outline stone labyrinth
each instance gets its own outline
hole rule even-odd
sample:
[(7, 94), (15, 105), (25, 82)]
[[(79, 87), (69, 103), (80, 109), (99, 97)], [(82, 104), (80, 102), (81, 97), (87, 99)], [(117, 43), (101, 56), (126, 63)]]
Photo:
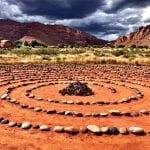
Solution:
[[(69, 64), (71, 65), (59, 64), (53, 65), (0, 65), (0, 108), (1, 106), (0, 115), (0, 126), (6, 126), (11, 129), (20, 130), (18, 129), (27, 130), (35, 130), (38, 132), (44, 132), (76, 135), (77, 134), (105, 135), (119, 135), (117, 134), (125, 135), (132, 134), (137, 136), (142, 135), (147, 137), (150, 132), (150, 104), (149, 100), (150, 94), (150, 67), (143, 66), (113, 65), (99, 65), (93, 64), (81, 65)], [(81, 89), (76, 86), (78, 85), (82, 86)], [(75, 87), (77, 90), (73, 91)], [(70, 88), (66, 88), (70, 86)]]

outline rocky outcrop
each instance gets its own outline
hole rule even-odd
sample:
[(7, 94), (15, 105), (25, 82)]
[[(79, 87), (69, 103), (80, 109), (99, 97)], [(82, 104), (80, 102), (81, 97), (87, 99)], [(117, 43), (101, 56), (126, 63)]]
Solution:
[(1, 19), (0, 22), (0, 36), (12, 41), (20, 40), (25, 41), (38, 40), (45, 43), (49, 45), (58, 45), (59, 43), (63, 43), (67, 45), (70, 44), (90, 45), (103, 45), (107, 43), (106, 41), (99, 39), (85, 32), (75, 29), (61, 25), (47, 25), (36, 22), (32, 23), (20, 23), (15, 21), (3, 19)]
[(135, 45), (140, 46), (150, 46), (150, 25), (146, 25), (148, 26), (143, 27), (145, 26), (139, 27), (139, 28), (136, 32), (130, 33), (127, 37), (125, 36), (121, 36), (116, 40), (115, 45), (125, 44), (127, 46)]

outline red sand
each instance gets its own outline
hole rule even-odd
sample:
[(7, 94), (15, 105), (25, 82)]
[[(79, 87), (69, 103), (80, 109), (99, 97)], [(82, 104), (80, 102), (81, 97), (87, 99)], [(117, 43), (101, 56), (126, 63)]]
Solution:
[[(97, 150), (102, 148), (104, 150), (150, 150), (150, 135), (143, 136), (127, 135), (107, 136), (109, 135), (98, 136), (90, 134), (80, 134), (73, 136), (66, 134), (59, 134), (52, 132), (41, 132), (38, 130), (33, 129), (26, 131), (19, 128), (11, 128), (1, 124), (0, 127), (0, 149), (5, 150), (17, 150), (15, 149), (24, 150), (41, 150), (50, 150), (48, 149), (57, 150)], [(150, 117), (145, 115), (141, 115), (140, 117), (132, 117), (132, 118), (123, 116), (121, 117), (115, 117), (111, 116), (104, 118), (92, 118), (94, 117), (85, 118), (87, 117), (79, 118), (71, 116), (50, 115), (43, 113), (37, 113), (32, 110), (22, 109), (19, 107), (6, 102), (7, 101), (1, 101), (0, 106), (0, 115), (9, 119), (17, 122), (28, 121), (34, 124), (46, 124), (50, 126), (60, 125), (65, 126), (71, 126), (78, 127), (85, 126), (89, 124), (95, 124), (100, 126), (109, 126), (113, 125), (119, 127), (129, 127), (135, 125), (143, 128), (149, 131), (150, 129)], [(98, 112), (107, 112), (111, 109), (118, 109), (122, 111), (139, 111), (142, 109), (150, 109), (150, 104), (149, 99), (150, 95), (149, 88), (144, 87), (136, 84), (130, 84), (124, 83), (127, 85), (131, 85), (138, 88), (145, 95), (143, 99), (138, 101), (130, 102), (132, 103), (113, 105), (105, 105), (101, 106), (95, 105), (69, 105), (61, 104), (49, 103), (45, 101), (39, 101), (32, 99), (27, 98), (25, 95), (25, 90), (32, 86), (32, 85), (15, 89), (10, 95), (13, 98), (23, 103), (37, 107), (40, 107), (45, 109), (54, 108), (58, 110), (74, 110), (79, 111), (83, 113)], [(57, 85), (47, 86), (33, 90), (32, 93), (38, 97), (47, 98), (51, 98), (61, 100), (83, 100), (87, 101), (102, 100), (110, 100), (114, 101), (123, 97), (134, 95), (134, 93), (130, 88), (114, 85), (112, 86), (116, 88), (117, 92), (114, 94), (109, 90), (104, 87), (99, 87), (95, 85), (90, 85), (90, 86), (96, 94), (93, 96), (84, 97), (68, 96), (62, 96), (57, 92), (61, 89), (67, 85)], [(0, 88), (0, 96), (5, 91), (8, 86), (3, 86), (3, 88)]]

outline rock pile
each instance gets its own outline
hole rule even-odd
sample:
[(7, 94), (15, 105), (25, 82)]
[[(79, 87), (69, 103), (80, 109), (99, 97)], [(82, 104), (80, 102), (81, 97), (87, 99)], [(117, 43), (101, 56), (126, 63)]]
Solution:
[(70, 95), (81, 96), (87, 96), (95, 94), (91, 91), (93, 90), (89, 88), (86, 83), (82, 83), (78, 81), (77, 82), (71, 83), (65, 88), (59, 91), (59, 93), (63, 94), (61, 95), (66, 95), (66, 94)]

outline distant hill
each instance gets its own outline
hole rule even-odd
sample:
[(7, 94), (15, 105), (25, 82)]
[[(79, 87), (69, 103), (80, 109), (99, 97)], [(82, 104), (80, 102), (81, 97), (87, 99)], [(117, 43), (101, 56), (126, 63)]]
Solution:
[(131, 33), (127, 36), (121, 36), (116, 40), (115, 45), (118, 45), (123, 44), (127, 46), (135, 45), (140, 46), (150, 46), (150, 25), (146, 25), (148, 26), (143, 27), (145, 26), (139, 27), (139, 29), (135, 32)]
[(28, 41), (37, 40), (45, 43), (49, 45), (53, 46), (57, 45), (61, 43), (66, 44), (79, 44), (84, 46), (89, 45), (104, 45), (108, 42), (107, 41), (99, 39), (85, 32), (75, 29), (61, 25), (47, 25), (36, 22), (30, 23), (22, 23), (6, 19), (0, 19), (0, 36), (6, 39), (13, 41), (20, 40), (24, 41)]

